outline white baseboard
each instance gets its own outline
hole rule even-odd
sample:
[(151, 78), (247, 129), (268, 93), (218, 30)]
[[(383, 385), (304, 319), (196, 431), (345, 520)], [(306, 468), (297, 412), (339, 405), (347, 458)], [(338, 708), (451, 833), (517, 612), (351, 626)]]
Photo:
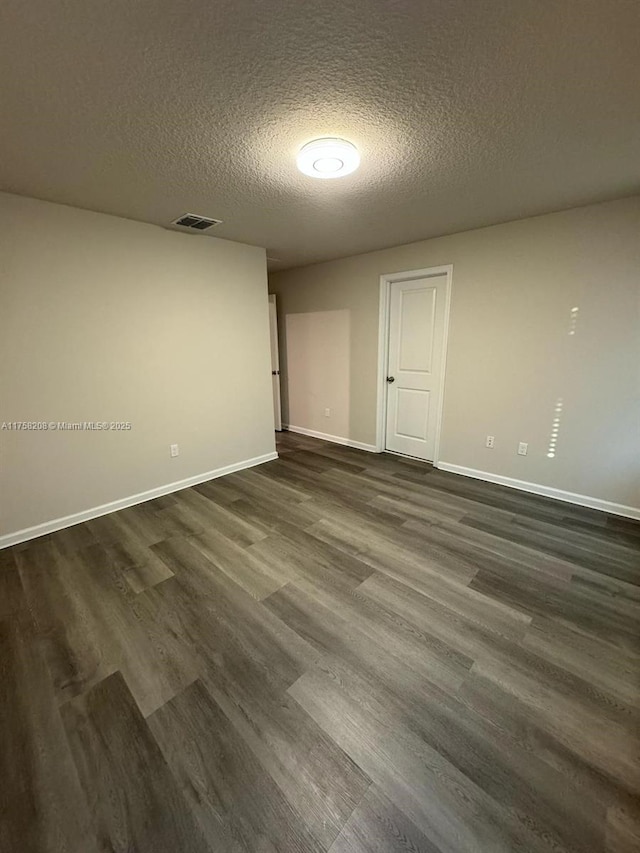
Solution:
[(353, 448), (375, 453), (379, 452), (375, 446), (352, 440), (344, 437), (327, 434), (301, 427), (283, 424), (283, 430), (287, 430), (291, 432), (307, 436)]
[(615, 503), (604, 500), (520, 480), (444, 462), (438, 462), (436, 467), (441, 470), (497, 484), (561, 501), (598, 510), (612, 514), (640, 520), (640, 508)]
[(79, 512), (11, 533), (0, 536), (0, 549), (8, 547), (38, 537), (138, 504), (235, 472), (259, 465), (278, 458), (277, 452), (269, 453), (184, 479)]

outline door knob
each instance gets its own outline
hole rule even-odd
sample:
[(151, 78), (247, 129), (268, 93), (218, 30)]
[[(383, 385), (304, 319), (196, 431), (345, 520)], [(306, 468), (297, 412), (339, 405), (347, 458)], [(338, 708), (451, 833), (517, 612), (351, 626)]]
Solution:
[(395, 381), (395, 377), (391, 376), (387, 376), (385, 380), (389, 383), (393, 383)]

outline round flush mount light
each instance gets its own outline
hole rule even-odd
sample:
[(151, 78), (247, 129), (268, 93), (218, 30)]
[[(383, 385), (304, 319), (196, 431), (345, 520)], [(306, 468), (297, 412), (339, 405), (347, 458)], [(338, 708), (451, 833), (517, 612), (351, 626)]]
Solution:
[(360, 163), (360, 154), (353, 144), (343, 139), (335, 138), (320, 138), (312, 141), (303, 146), (300, 150), (297, 157), (297, 166), (302, 173), (315, 178), (324, 179), (343, 177), (355, 171)]

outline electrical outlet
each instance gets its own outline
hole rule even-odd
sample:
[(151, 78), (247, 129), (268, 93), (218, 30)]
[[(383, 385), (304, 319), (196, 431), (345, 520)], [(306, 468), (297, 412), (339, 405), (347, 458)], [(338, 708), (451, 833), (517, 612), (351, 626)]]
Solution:
[(518, 449), (517, 451), (518, 455), (525, 456), (527, 455), (528, 449), (528, 443), (522, 442), (521, 441), (518, 445)]
[(485, 446), (488, 448), (494, 448), (494, 436), (490, 435), (487, 435), (486, 440)]
[(178, 444), (174, 444), (170, 445), (170, 456), (173, 457), (177, 457), (179, 454), (179, 448)]
[(324, 416), (326, 417), (330, 417), (331, 415), (331, 409), (329, 408), (325, 408), (324, 412)]

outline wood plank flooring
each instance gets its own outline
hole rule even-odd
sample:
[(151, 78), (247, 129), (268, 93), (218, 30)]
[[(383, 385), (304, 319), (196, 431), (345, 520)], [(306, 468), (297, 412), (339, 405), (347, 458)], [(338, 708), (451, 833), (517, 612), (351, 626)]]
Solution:
[(386, 455), (374, 455), (286, 433), (279, 437), (280, 459), (0, 552), (0, 853), (276, 853), (626, 853), (640, 850), (640, 524), (434, 470), (430, 465)]

